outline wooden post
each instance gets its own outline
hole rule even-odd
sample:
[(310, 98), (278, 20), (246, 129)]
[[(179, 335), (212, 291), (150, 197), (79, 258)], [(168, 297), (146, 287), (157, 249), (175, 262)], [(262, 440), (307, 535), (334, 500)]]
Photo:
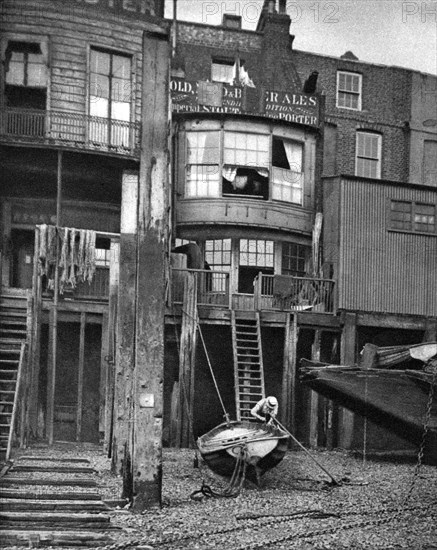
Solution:
[(110, 262), (109, 287), (109, 297), (107, 327), (107, 333), (104, 337), (102, 326), (102, 337), (107, 338), (107, 352), (103, 360), (107, 365), (106, 372), (105, 395), (104, 445), (104, 450), (110, 457), (112, 454), (111, 446), (113, 434), (114, 394), (114, 384), (115, 372), (114, 372), (116, 352), (117, 314), (117, 307), (120, 263), (120, 242), (111, 241)]
[(121, 225), (120, 241), (118, 299), (117, 312), (115, 372), (114, 385), (114, 403), (112, 441), (111, 446), (112, 472), (120, 476), (123, 472), (125, 448), (129, 435), (129, 425), (132, 415), (132, 392), (134, 372), (135, 350), (135, 308), (137, 289), (136, 280), (137, 244), (136, 232), (137, 228), (138, 175), (134, 172), (124, 172), (122, 184)]
[(146, 30), (143, 41), (143, 81), (142, 138), (139, 195), (136, 316), (135, 378), (133, 391), (135, 411), (135, 424), (131, 425), (133, 495), (132, 509), (138, 511), (161, 503), (162, 481), (162, 430), (163, 408), (164, 349), (165, 294), (166, 280), (169, 270), (168, 247), (168, 139), (169, 117), (169, 72), (170, 46), (167, 32), (149, 34)]
[[(312, 447), (317, 447), (318, 443), (318, 435), (319, 421), (318, 417), (319, 401), (319, 395), (314, 391), (310, 389), (308, 406), (309, 414), (309, 445)], [(320, 361), (320, 354), (321, 334), (321, 330), (315, 330), (314, 335), (314, 340), (312, 346), (312, 355), (311, 359), (315, 361)]]
[(185, 276), (184, 295), (182, 313), (179, 359), (179, 408), (178, 435), (177, 437), (178, 445), (182, 447), (189, 447), (192, 439), (191, 435), (193, 414), (195, 362), (197, 338), (197, 290), (198, 286), (197, 281), (197, 273), (186, 272)]
[[(355, 364), (356, 358), (356, 313), (344, 313), (344, 325), (341, 340), (341, 364), (347, 365), (351, 365)], [(354, 413), (342, 407), (339, 410), (339, 446), (345, 449), (349, 449), (352, 447), (354, 423)]]
[(78, 372), (78, 384), (77, 405), (76, 428), (76, 440), (81, 441), (82, 421), (83, 393), (84, 368), (85, 350), (85, 339), (86, 317), (86, 312), (81, 312), (80, 317), (80, 334), (79, 349)]
[(53, 444), (54, 403), (55, 399), (56, 375), (57, 347), (58, 312), (59, 292), (59, 263), (60, 247), (59, 232), (61, 227), (62, 217), (61, 207), (62, 199), (62, 153), (59, 149), (57, 163), (57, 197), (56, 220), (56, 255), (55, 270), (53, 307), (51, 311), (50, 335), (49, 340), (51, 344), (49, 372), (48, 377), (49, 381), (47, 399), (47, 434), (49, 446)]
[(291, 433), (295, 434), (296, 428), (296, 373), (297, 339), (298, 335), (297, 322), (297, 314), (288, 313), (286, 321), (284, 347), (283, 370), (282, 384), (281, 415), (283, 424), (288, 427)]

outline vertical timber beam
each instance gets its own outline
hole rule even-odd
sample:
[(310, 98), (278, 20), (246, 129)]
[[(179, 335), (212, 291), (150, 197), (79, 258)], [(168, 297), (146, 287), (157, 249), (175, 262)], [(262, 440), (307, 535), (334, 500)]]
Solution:
[(81, 441), (82, 423), (83, 395), (84, 372), (85, 350), (85, 340), (86, 318), (86, 312), (81, 312), (80, 317), (80, 334), (79, 351), (78, 374), (78, 383), (77, 406), (76, 429), (76, 441)]
[[(341, 364), (346, 365), (353, 365), (356, 360), (356, 333), (357, 315), (354, 313), (344, 313), (344, 324), (341, 339)], [(352, 447), (354, 423), (354, 413), (342, 407), (339, 410), (339, 431), (340, 431), (338, 439), (340, 448), (349, 449)]]
[[(317, 447), (318, 443), (319, 415), (318, 411), (319, 407), (319, 395), (314, 391), (310, 389), (308, 406), (309, 414), (309, 443), (311, 447)], [(315, 361), (320, 361), (321, 330), (314, 330), (314, 340), (312, 346), (311, 359)]]
[(297, 315), (291, 313), (287, 315), (285, 331), (283, 368), (281, 406), (283, 424), (288, 427), (291, 433), (295, 434), (296, 428), (296, 366), (298, 330), (297, 325)]
[(114, 389), (116, 346), (117, 301), (118, 297), (120, 262), (120, 243), (117, 241), (111, 241), (110, 258), (109, 291), (108, 319), (107, 328), (107, 354), (104, 359), (107, 364), (105, 390), (104, 451), (110, 456), (112, 456), (112, 447), (114, 404)]
[(60, 245), (60, 232), (62, 221), (62, 214), (61, 210), (62, 202), (62, 151), (58, 151), (57, 164), (57, 195), (56, 218), (56, 254), (55, 263), (54, 292), (53, 307), (51, 311), (51, 318), (49, 330), (51, 331), (49, 338), (51, 345), (49, 354), (50, 360), (48, 376), (47, 409), (47, 436), (49, 445), (53, 444), (54, 413), (55, 401), (56, 376), (57, 354), (58, 313), (59, 291), (59, 267)]
[(138, 173), (127, 171), (123, 173), (122, 184), (121, 222), (119, 261), (120, 263), (119, 272), (117, 314), (115, 371), (114, 386), (111, 453), (112, 463), (112, 472), (117, 475), (121, 475), (126, 464), (125, 459), (125, 449), (129, 435), (129, 424), (132, 412), (132, 392), (135, 352), (135, 306), (136, 298), (137, 218), (138, 186)]
[(169, 271), (168, 260), (168, 225), (169, 221), (168, 178), (169, 82), (170, 43), (167, 32), (151, 33), (145, 31), (143, 39), (143, 82), (142, 137), (140, 166), (138, 234), (135, 373), (133, 393), (135, 412), (135, 422), (132, 426), (132, 447), (133, 511), (140, 511), (155, 505), (161, 505), (162, 487), (162, 432), (163, 410), (164, 348), (165, 296), (166, 279)]

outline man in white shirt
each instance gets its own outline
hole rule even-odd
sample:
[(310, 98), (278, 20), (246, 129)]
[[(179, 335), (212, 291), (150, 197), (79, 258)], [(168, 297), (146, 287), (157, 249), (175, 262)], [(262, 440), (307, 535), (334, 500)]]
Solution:
[(251, 409), (251, 415), (260, 420), (267, 423), (268, 425), (272, 425), (274, 419), (278, 413), (278, 402), (275, 396), (269, 396), (262, 399)]

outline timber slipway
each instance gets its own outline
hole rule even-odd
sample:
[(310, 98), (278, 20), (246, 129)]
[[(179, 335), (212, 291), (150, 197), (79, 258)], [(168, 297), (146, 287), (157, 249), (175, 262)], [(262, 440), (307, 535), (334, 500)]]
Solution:
[[(0, 494), (1, 546), (19, 546), (92, 547), (106, 549), (139, 548), (147, 543), (148, 537), (121, 543), (114, 542), (115, 527), (111, 524), (109, 510), (114, 503), (104, 502), (99, 495), (95, 472), (86, 459), (81, 458), (78, 446), (66, 447), (63, 457), (52, 457), (50, 447), (32, 447), (18, 454), (16, 460), (9, 458), (3, 462)], [(197, 440), (197, 449), (211, 470), (226, 478), (227, 484), (219, 490), (214, 489), (203, 481), (201, 487), (189, 496), (196, 501), (212, 498), (230, 498), (238, 495), (246, 481), (260, 484), (262, 475), (281, 461), (288, 448), (300, 447), (306, 454), (327, 476), (326, 489), (333, 490), (342, 484), (355, 484), (346, 477), (337, 479), (278, 422), (272, 427), (245, 418), (232, 421), (224, 409), (225, 422)], [(364, 376), (373, 376), (372, 367), (397, 366), (411, 357), (422, 362), (423, 369), (416, 369), (416, 378), (426, 379), (428, 392), (423, 399), (424, 412), (420, 429), (421, 433), (416, 464), (412, 471), (410, 483), (396, 506), (380, 508), (349, 515), (340, 529), (354, 529), (381, 525), (400, 518), (404, 513), (417, 509), (422, 512), (435, 507), (435, 502), (415, 507), (409, 503), (431, 435), (431, 445), (435, 436), (435, 389), (437, 373), (437, 344), (431, 343), (411, 348), (405, 346), (382, 350), (364, 350), (363, 359), (364, 367), (343, 367), (304, 363), (301, 377), (321, 383), (323, 395), (333, 395), (325, 389), (332, 386), (332, 376), (345, 370)], [(301, 538), (334, 533), (338, 527), (317, 528), (317, 520), (329, 517), (329, 513), (318, 510), (304, 510), (267, 520), (272, 525), (306, 516), (313, 521), (314, 529)], [(188, 542), (197, 536), (175, 536), (152, 547), (163, 548), (178, 541)], [(274, 543), (296, 540), (296, 536), (281, 530)], [(248, 525), (244, 522), (237, 528), (211, 530), (210, 535), (246, 529)], [(369, 418), (375, 419), (375, 400), (369, 395)], [(241, 548), (265, 548), (254, 542)], [(366, 415), (365, 409), (360, 401), (355, 409)], [(325, 374), (329, 373), (327, 386), (324, 382)], [(194, 464), (198, 462), (196, 450)], [(387, 424), (383, 413), (383, 423)], [(247, 521), (254, 519), (248, 516)]]

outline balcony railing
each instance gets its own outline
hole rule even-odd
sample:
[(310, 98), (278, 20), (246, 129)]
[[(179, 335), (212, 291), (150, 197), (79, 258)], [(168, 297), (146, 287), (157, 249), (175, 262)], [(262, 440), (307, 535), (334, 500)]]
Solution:
[(35, 143), (62, 146), (113, 153), (129, 156), (138, 156), (140, 143), (140, 124), (86, 115), (72, 112), (56, 111), (32, 110), (13, 108), (0, 109), (0, 140), (27, 143)]
[(196, 273), (197, 301), (199, 305), (211, 305), (242, 310), (261, 310), (335, 313), (335, 284), (334, 280), (306, 277), (297, 277), (259, 274), (254, 281), (254, 294), (245, 294), (237, 293), (230, 296), (229, 285), (229, 273), (205, 270), (190, 270), (173, 268), (170, 302), (174, 304), (183, 303), (184, 295), (185, 276), (187, 272)]
[(334, 288), (335, 282), (329, 279), (325, 279), (308, 277), (297, 277), (281, 275), (267, 275), (259, 273), (254, 282), (254, 307), (258, 310), (303, 311), (335, 313), (335, 297)]
[(229, 290), (229, 273), (217, 271), (205, 270), (182, 269), (172, 268), (172, 280), (170, 301), (174, 304), (183, 303), (185, 279), (188, 272), (196, 274), (197, 300), (197, 304), (201, 305), (222, 306), (229, 307), (229, 301), (230, 297)]

